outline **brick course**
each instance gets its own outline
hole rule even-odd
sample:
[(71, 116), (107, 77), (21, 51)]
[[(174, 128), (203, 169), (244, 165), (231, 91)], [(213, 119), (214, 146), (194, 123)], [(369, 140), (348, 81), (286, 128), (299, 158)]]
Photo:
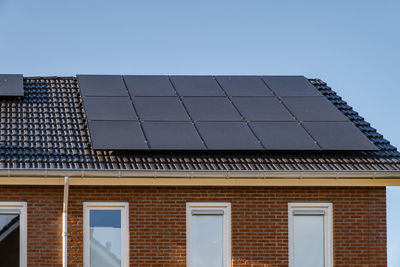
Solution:
[[(288, 249), (287, 202), (332, 202), (334, 214), (334, 266), (386, 266), (386, 187), (80, 187), (70, 186), (70, 193), (68, 225), (69, 229), (68, 248), (69, 266), (82, 266), (83, 256), (83, 201), (114, 201), (129, 202), (130, 244), (130, 266), (185, 266), (186, 236), (186, 202), (205, 201), (217, 201), (232, 202), (232, 257), (234, 266), (288, 266)], [(28, 201), (28, 266), (60, 266), (62, 262), (61, 233), (63, 188), (55, 186), (0, 186), (0, 201)]]

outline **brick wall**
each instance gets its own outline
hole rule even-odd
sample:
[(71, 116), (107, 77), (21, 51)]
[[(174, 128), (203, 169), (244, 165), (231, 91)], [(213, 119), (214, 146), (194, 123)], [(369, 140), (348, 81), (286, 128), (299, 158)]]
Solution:
[[(82, 266), (83, 255), (83, 233), (82, 228), (83, 218), (82, 201), (128, 201), (130, 206), (130, 258), (131, 266), (147, 266), (151, 263), (158, 266), (185, 266), (186, 235), (185, 203), (191, 201), (217, 201), (232, 202), (232, 258), (235, 266), (286, 266), (288, 262), (288, 251), (287, 202), (332, 202), (334, 213), (334, 266), (386, 266), (386, 211), (385, 188), (315, 187), (205, 187), (201, 188), (189, 187), (71, 187), (69, 207), (69, 266)], [(0, 200), (28, 201), (28, 266), (60, 266), (62, 261), (61, 257), (62, 187), (42, 187), (0, 186)]]

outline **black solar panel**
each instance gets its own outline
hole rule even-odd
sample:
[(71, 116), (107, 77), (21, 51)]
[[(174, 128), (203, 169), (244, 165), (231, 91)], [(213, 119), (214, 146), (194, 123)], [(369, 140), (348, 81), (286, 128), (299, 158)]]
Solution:
[(184, 76), (157, 76), (79, 75), (78, 79), (84, 108), (86, 114), (91, 142), (94, 149), (105, 150), (286, 150), (305, 150), (309, 151), (330, 150), (377, 150), (374, 145), (353, 123), (302, 76)]
[(140, 75), (125, 75), (124, 78), (126, 84), (131, 96), (176, 96), (175, 90), (173, 88), (168, 76), (162, 76)]
[(144, 122), (143, 126), (145, 134), (149, 141), (149, 145), (151, 149), (158, 149), (163, 150), (167, 149), (198, 150), (202, 150), (206, 149), (194, 125), (190, 122)]
[(132, 105), (131, 99), (128, 97), (84, 97), (84, 101), (83, 101), (86, 114), (88, 120), (137, 120), (135, 112)]
[(258, 76), (217, 76), (216, 78), (219, 83), (226, 93), (227, 95), (232, 96), (273, 96), (271, 91)]
[(19, 74), (0, 74), (0, 96), (24, 96), (23, 80), (23, 76)]
[(183, 97), (183, 102), (187, 109), (189, 114), (194, 121), (241, 121), (242, 119), (240, 115), (227, 97)]
[(82, 96), (128, 96), (128, 92), (123, 82), (121, 75), (77, 75), (78, 80), (80, 87)]
[(298, 122), (251, 122), (250, 125), (256, 135), (262, 143), (266, 149), (271, 150), (320, 150), (320, 148), (308, 133), (304, 129)]
[(148, 149), (147, 143), (144, 136), (140, 126), (139, 122), (135, 121), (89, 121), (88, 124), (93, 149), (110, 150), (134, 150), (138, 149), (141, 150)]
[(147, 121), (151, 120), (156, 121), (191, 121), (178, 97), (134, 97), (133, 101), (139, 116), (141, 120)]
[(322, 96), (320, 97), (282, 97), (282, 101), (293, 115), (300, 121), (348, 121), (347, 117), (346, 117), (328, 100)]
[(247, 121), (295, 121), (295, 119), (276, 97), (233, 97), (232, 101), (239, 111)]
[(215, 79), (211, 76), (171, 76), (171, 80), (174, 85), (177, 92), (180, 96), (224, 96), (225, 94), (219, 86)]
[(197, 122), (196, 125), (208, 149), (217, 150), (259, 150), (263, 149), (262, 145), (261, 145), (248, 126), (243, 122)]
[(278, 96), (321, 96), (320, 92), (303, 76), (263, 76), (263, 79), (271, 90)]
[(362, 134), (358, 128), (356, 128), (352, 122), (304, 122), (303, 125), (310, 134), (318, 143), (323, 150), (377, 150), (374, 144), (363, 134)]

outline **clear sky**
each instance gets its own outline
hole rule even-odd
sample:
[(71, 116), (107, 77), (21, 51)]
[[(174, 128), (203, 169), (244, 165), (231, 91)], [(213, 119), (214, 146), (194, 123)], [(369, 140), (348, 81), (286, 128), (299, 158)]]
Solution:
[[(325, 81), (396, 147), (400, 147), (400, 88), (398, 80), (400, 76), (400, 0), (375, 1), (365, 0), (338, 1), (292, 1), (260, 0), (246, 1), (224, 0), (178, 1), (174, 0), (162, 1), (147, 0), (135, 1), (70, 0), (66, 1), (44, 0), (0, 0), (0, 73), (21, 73), (26, 76), (35, 75), (74, 75), (78, 73), (105, 74), (300, 74), (310, 78), (317, 77)], [(388, 249), (390, 266), (400, 266), (400, 188), (388, 188)]]

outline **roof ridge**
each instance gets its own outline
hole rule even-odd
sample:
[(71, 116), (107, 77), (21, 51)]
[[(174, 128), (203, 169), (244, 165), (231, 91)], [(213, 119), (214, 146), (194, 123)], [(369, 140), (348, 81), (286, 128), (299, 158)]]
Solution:
[(74, 76), (23, 76), (24, 80), (56, 80), (54, 79), (69, 80), (76, 79), (76, 77)]

